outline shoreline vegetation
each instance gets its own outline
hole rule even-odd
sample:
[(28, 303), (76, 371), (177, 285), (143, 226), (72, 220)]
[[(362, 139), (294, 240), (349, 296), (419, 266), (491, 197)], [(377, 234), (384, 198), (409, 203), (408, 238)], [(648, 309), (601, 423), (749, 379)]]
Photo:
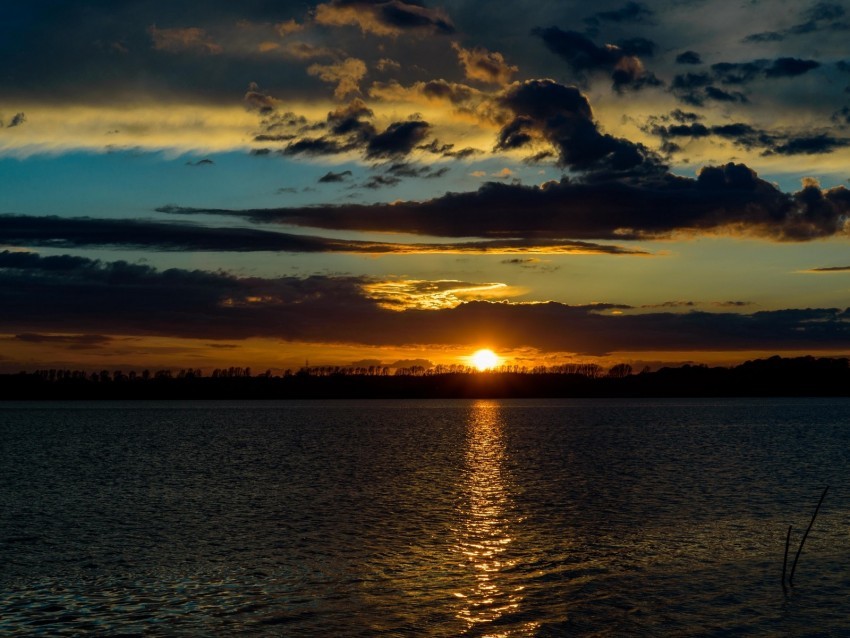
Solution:
[(250, 368), (233, 367), (215, 370), (206, 376), (199, 370), (125, 372), (104, 370), (96, 372), (50, 369), (0, 375), (0, 400), (125, 400), (274, 399), (551, 398), (634, 397), (850, 396), (850, 358), (807, 357), (787, 358), (775, 356), (768, 359), (751, 360), (734, 367), (709, 367), (705, 365), (689, 365), (634, 372), (629, 364), (618, 364), (607, 370), (593, 364), (571, 364), (526, 369), (510, 365), (484, 372), (463, 366), (439, 366), (428, 369), (421, 367), (394, 369), (380, 366), (362, 367), (311, 367), (276, 375), (269, 371), (253, 375)]

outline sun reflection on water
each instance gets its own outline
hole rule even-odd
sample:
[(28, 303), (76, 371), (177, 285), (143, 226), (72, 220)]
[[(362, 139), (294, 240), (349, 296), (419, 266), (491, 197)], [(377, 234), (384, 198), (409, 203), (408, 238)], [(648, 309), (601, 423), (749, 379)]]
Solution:
[(468, 630), (475, 630), (476, 635), (499, 637), (532, 635), (537, 623), (530, 623), (518, 628), (515, 621), (510, 623), (512, 630), (500, 629), (498, 621), (509, 614), (515, 618), (520, 614), (523, 597), (523, 587), (512, 580), (508, 573), (517, 566), (517, 552), (512, 549), (517, 518), (513, 508), (511, 482), (506, 466), (506, 451), (499, 403), (490, 401), (477, 401), (472, 407), (467, 428), (467, 444), (463, 477), (463, 492), (465, 497), (460, 505), (454, 548), (468, 576), (466, 590), (454, 592), (459, 602), (457, 617), (466, 623)]

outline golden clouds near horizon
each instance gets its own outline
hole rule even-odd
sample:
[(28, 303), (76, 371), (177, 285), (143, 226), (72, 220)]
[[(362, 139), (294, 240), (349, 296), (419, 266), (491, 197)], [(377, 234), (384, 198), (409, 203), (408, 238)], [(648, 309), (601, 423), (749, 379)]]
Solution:
[(455, 280), (397, 280), (366, 284), (363, 288), (368, 297), (379, 302), (383, 308), (399, 311), (415, 309), (424, 310), (434, 310), (455, 307), (465, 302), (477, 300), (500, 300), (524, 294), (525, 290), (503, 283), (474, 283)]

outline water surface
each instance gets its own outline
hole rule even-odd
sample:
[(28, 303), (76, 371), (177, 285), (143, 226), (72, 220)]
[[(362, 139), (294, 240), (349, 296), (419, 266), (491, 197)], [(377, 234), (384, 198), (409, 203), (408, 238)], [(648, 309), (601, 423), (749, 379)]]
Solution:
[[(0, 404), (0, 629), (2, 635), (313, 635), (318, 636), (827, 635), (850, 631), (850, 502), (845, 482), (850, 473), (850, 404), (849, 400), (599, 400), (144, 403)], [(795, 547), (826, 484), (831, 487), (799, 563), (794, 588), (784, 594), (780, 578), (787, 525), (795, 525)]]

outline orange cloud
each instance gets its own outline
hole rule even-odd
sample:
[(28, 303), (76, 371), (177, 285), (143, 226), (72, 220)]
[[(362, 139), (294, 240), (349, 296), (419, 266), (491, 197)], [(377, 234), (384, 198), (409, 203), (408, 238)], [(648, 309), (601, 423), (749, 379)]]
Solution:
[(496, 84), (507, 85), (511, 80), (511, 76), (518, 71), (518, 67), (507, 63), (501, 53), (489, 51), (481, 47), (476, 47), (472, 49), (465, 49), (453, 42), (452, 47), (457, 52), (459, 61), (464, 69), (467, 79)]
[(333, 95), (338, 99), (344, 99), (349, 93), (359, 93), (359, 82), (367, 74), (367, 67), (362, 60), (355, 58), (348, 58), (342, 62), (337, 64), (324, 65), (314, 64), (306, 69), (310, 75), (319, 77), (322, 81), (338, 84)]
[(314, 19), (318, 24), (337, 27), (346, 26), (357, 26), (364, 34), (369, 33), (376, 35), (395, 37), (405, 32), (451, 33), (455, 30), (449, 18), (440, 10), (435, 10), (401, 0), (389, 0), (381, 2), (353, 1), (342, 3), (336, 0), (316, 6)]
[(280, 37), (284, 37), (293, 33), (300, 31), (304, 29), (304, 25), (298, 24), (295, 20), (291, 19), (287, 21), (278, 23), (273, 26)]
[(525, 291), (500, 283), (474, 283), (455, 280), (394, 280), (367, 284), (363, 286), (367, 298), (378, 301), (380, 306), (386, 309), (400, 311), (413, 309), (430, 310), (453, 308), (466, 301), (490, 299), (504, 299), (521, 294)]

